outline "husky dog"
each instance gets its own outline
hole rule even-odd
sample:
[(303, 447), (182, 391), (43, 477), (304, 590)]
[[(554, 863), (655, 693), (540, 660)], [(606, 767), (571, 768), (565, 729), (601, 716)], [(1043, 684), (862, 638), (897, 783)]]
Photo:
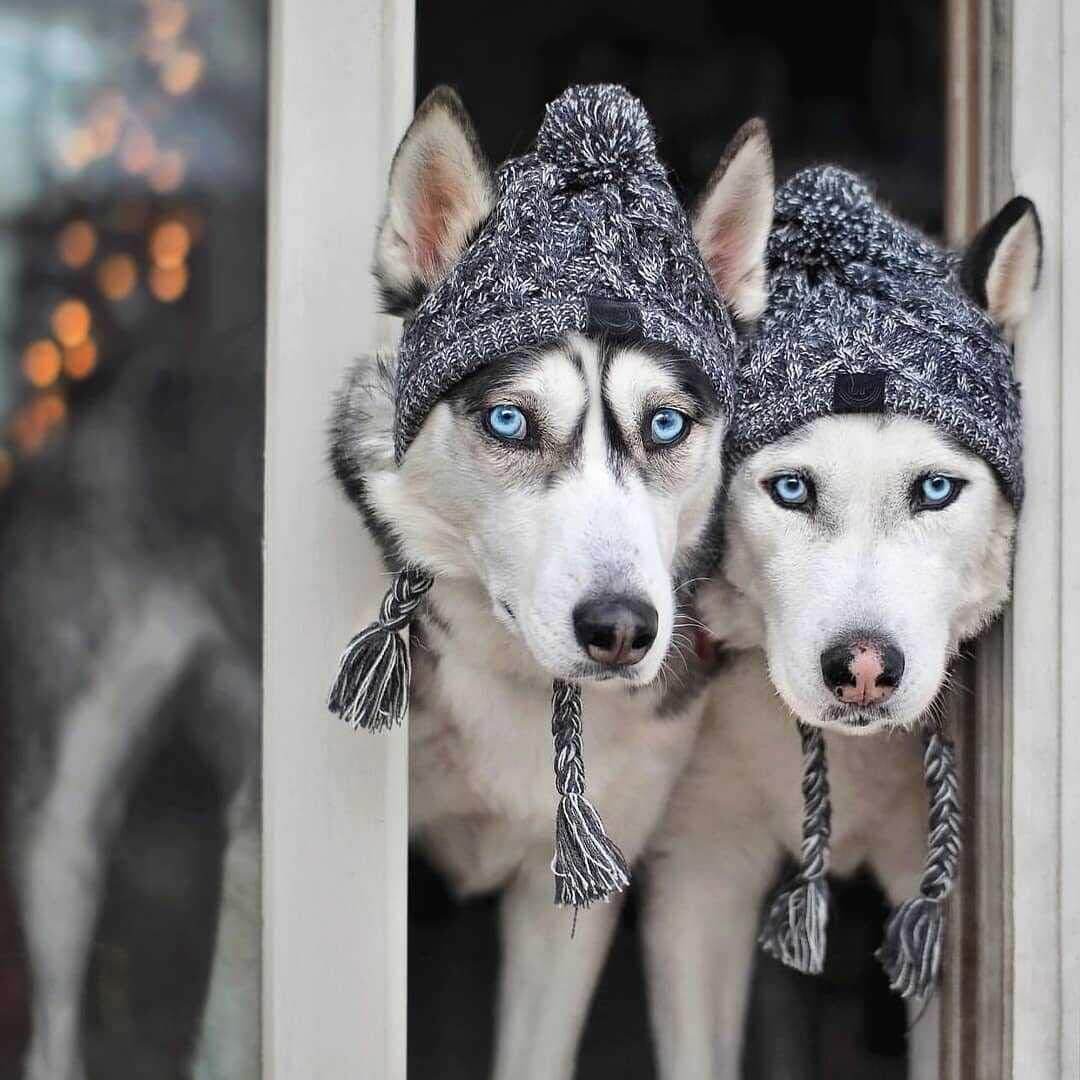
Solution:
[(31, 984), (31, 1040), (24, 1066), (26, 1080), (82, 1080), (86, 1075), (80, 1037), (84, 986), (95, 928), (103, 900), (111, 846), (144, 765), (166, 740), (179, 696), (200, 706), (183, 720), (191, 739), (215, 770), (227, 805), (227, 836), (216, 946), (194, 1074), (202, 1080), (254, 1080), (259, 1074), (259, 801), (258, 560), (253, 558), (260, 522), (260, 409), (254, 408), (261, 371), (216, 378), (208, 368), (192, 374), (204, 351), (178, 355), (162, 349), (123, 369), (109, 392), (82, 412), (67, 436), (31, 464), (3, 500), (0, 555), (5, 577), (0, 623), (5, 661), (0, 669), (0, 705), (11, 744), (8, 768), (11, 865)]
[[(552, 904), (551, 684), (554, 675), (582, 685), (588, 789), (630, 862), (640, 854), (691, 751), (702, 710), (707, 663), (696, 653), (691, 588), (712, 543), (725, 418), (701, 373), (667, 349), (571, 332), (554, 343), (502, 359), (467, 378), (435, 405), (400, 464), (396, 464), (393, 427), (395, 360), (363, 361), (351, 372), (334, 417), (332, 455), (337, 473), (393, 564), (403, 549), (437, 576), (412, 630), (412, 698), (409, 718), (411, 834), (462, 897), (500, 889), (502, 955), (494, 1075), (505, 1080), (551, 1080), (572, 1075), (578, 1038), (621, 904), (597, 904), (576, 918)], [(463, 107), (454, 93), (440, 88), (422, 104), (395, 157), (374, 267), (388, 309), (409, 319), (430, 289), (450, 272), (494, 207), (491, 173)], [(725, 303), (742, 319), (753, 319), (763, 307), (763, 255), (772, 209), (771, 157), (764, 128), (754, 121), (737, 136), (714, 180), (712, 225), (701, 247)]]
[[(936, 711), (957, 648), (991, 622), (1008, 597), (1016, 509), (990, 466), (926, 420), (904, 415), (844, 413), (812, 419), (741, 460), (727, 482), (722, 573), (699, 593), (702, 616), (725, 649), (734, 650), (712, 687), (700, 737), (653, 847), (646, 934), (662, 1073), (666, 1080), (738, 1077), (748, 981), (763, 899), (783, 859), (800, 851), (800, 752), (792, 717), (826, 731), (833, 810), (831, 869), (842, 876), (869, 867), (893, 903), (916, 894), (926, 852), (926, 805), (918, 743), (908, 733)], [(956, 276), (1007, 336), (1027, 314), (1042, 249), (1036, 215), (1027, 201), (1015, 200), (982, 230), (965, 254)], [(912, 1045), (913, 1068), (937, 1076), (930, 1047)]]

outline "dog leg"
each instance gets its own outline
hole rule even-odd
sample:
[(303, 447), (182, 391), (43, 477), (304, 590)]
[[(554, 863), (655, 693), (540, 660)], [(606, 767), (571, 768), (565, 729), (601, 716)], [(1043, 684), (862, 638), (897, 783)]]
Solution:
[(193, 1080), (257, 1080), (260, 1075), (261, 861), (259, 719), (259, 684), (253, 664), (235, 650), (221, 650), (210, 662), (204, 690), (204, 708), (192, 719), (193, 733), (217, 767), (228, 802), (226, 814), (227, 839), (223, 858), (221, 896), (209, 985), (193, 1065)]
[(712, 846), (698, 850), (683, 844), (649, 865), (644, 932), (650, 1007), (657, 1050), (659, 1074), (664, 1080), (738, 1080), (746, 1009), (761, 903), (775, 870), (769, 839), (763, 836), (761, 846), (743, 859), (738, 852), (717, 852)]
[(179, 677), (205, 625), (196, 613), (162, 594), (148, 599), (136, 625), (129, 624), (95, 658), (92, 684), (59, 725), (62, 737), (49, 787), (41, 799), (21, 816), (21, 835), (16, 838), (15, 882), (27, 951), (31, 988), (32, 1035), (24, 1067), (26, 1080), (82, 1080), (85, 1074), (80, 1051), (81, 1002), (91, 940), (101, 905), (109, 844), (122, 818), (128, 793), (143, 760), (162, 733), (156, 721), (163, 701)]
[(503, 893), (501, 909), (502, 955), (494, 1080), (568, 1080), (573, 1074), (577, 1048), (595, 984), (603, 965), (622, 905), (621, 896), (578, 912), (573, 938), (574, 912), (552, 905), (553, 886), (549, 869), (550, 853), (546, 851), (533, 854), (523, 864), (536, 870), (523, 869)]

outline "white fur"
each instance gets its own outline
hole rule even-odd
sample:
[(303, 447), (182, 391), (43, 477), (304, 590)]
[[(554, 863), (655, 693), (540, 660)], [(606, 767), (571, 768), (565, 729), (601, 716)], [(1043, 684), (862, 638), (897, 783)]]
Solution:
[[(730, 482), (726, 512), (724, 576), (701, 590), (701, 614), (716, 637), (742, 652), (715, 681), (698, 742), (651, 847), (645, 935), (652, 1007), (663, 1080), (736, 1080), (746, 1000), (761, 905), (785, 853), (798, 857), (802, 816), (800, 745), (792, 717), (827, 727), (820, 714), (832, 702), (821, 676), (820, 653), (840, 632), (873, 625), (892, 636), (906, 654), (907, 667), (887, 720), (873, 721), (878, 737), (854, 739), (830, 730), (826, 741), (833, 809), (831, 869), (844, 876), (865, 865), (876, 874), (892, 904), (916, 894), (925, 853), (927, 812), (918, 739), (908, 730), (931, 707), (959, 641), (977, 632), (1006, 600), (1015, 516), (984, 463), (956, 449), (930, 425), (916, 419), (840, 416), (821, 419), (743, 462)], [(969, 480), (956, 502), (944, 510), (912, 515), (907, 494), (915, 477), (935, 470)], [(812, 476), (818, 488), (818, 512), (811, 518), (775, 505), (764, 483), (789, 470)], [(912, 1076), (937, 1076), (935, 1017), (915, 1027), (911, 1048)]]
[[(1006, 600), (1014, 514), (985, 462), (953, 446), (926, 422), (904, 417), (825, 416), (756, 454), (738, 469), (729, 486), (724, 577), (763, 615), (770, 676), (790, 709), (806, 723), (830, 727), (826, 712), (836, 703), (822, 679), (820, 660), (822, 650), (849, 632), (870, 628), (893, 640), (905, 656), (905, 672), (884, 713), (852, 731), (867, 735), (886, 726), (910, 727), (925, 714), (941, 688), (949, 661), (959, 642), (979, 632)], [(911, 513), (911, 486), (926, 473), (942, 473), (967, 481), (957, 501), (943, 510)], [(810, 515), (777, 506), (767, 489), (769, 479), (787, 471), (811, 476), (817, 489), (817, 510)]]
[[(702, 421), (678, 447), (649, 456), (640, 427), (654, 408), (691, 404), (661, 363), (631, 348), (614, 353), (601, 385), (601, 352), (590, 340), (574, 337), (538, 357), (534, 367), (500, 389), (486, 406), (506, 401), (526, 407), (545, 438), (540, 450), (505, 448), (483, 431), (478, 418), (445, 401), (435, 408), (398, 469), (388, 444), (368, 459), (367, 490), (376, 516), (391, 525), (407, 556), (438, 573), (424, 630), (429, 648), (415, 647), (410, 728), (410, 815), (412, 832), (462, 895), (505, 887), (496, 1077), (535, 1080), (571, 1076), (579, 1032), (618, 912), (618, 901), (579, 914), (575, 938), (569, 938), (572, 913), (553, 909), (551, 870), (555, 797), (552, 769), (551, 690), (553, 676), (575, 674), (587, 660), (573, 634), (572, 610), (581, 599), (607, 591), (641, 594), (660, 612), (657, 641), (625, 679), (583, 683), (584, 749), (589, 795), (629, 860), (638, 857), (690, 752), (703, 703), (699, 698), (674, 717), (657, 719), (657, 693), (632, 688), (680, 676), (664, 668), (676, 631), (673, 574), (704, 534), (719, 478), (722, 421)], [(630, 453), (616, 471), (603, 428), (604, 396)], [(583, 436), (577, 458), (563, 463), (562, 448), (583, 419)], [(363, 407), (369, 431), (390, 432), (370, 400)], [(540, 482), (547, 468), (559, 469), (553, 483)]]

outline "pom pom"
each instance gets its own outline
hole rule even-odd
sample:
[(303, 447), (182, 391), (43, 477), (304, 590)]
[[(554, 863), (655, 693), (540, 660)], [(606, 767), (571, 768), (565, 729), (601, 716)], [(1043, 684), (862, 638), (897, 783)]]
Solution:
[(663, 178), (666, 172), (656, 156), (655, 137), (651, 121), (642, 103), (624, 88), (616, 85), (572, 86), (546, 108), (545, 118), (536, 139), (536, 155), (558, 169), (565, 185), (584, 187), (613, 182), (634, 174)]
[(824, 968), (829, 897), (827, 887), (823, 879), (804, 880), (799, 879), (778, 891), (772, 901), (759, 938), (760, 943), (766, 953), (788, 966), (807, 974), (820, 974)]
[(355, 636), (343, 651), (328, 701), (330, 711), (339, 715), (356, 730), (384, 731), (401, 724), (407, 711), (411, 673), (411, 662), (408, 643), (401, 635), (433, 582), (433, 578), (422, 571), (407, 568), (396, 575), (393, 585), (384, 598), (378, 619)]
[(596, 810), (584, 796), (585, 782), (581, 745), (582, 719), (580, 688), (557, 680), (553, 687), (553, 707), (552, 730), (554, 740), (556, 786), (560, 797), (556, 813), (555, 844), (552, 869), (556, 879), (555, 902), (561, 906), (587, 907), (594, 902), (608, 899), (613, 892), (622, 890), (629, 884), (630, 874), (625, 858), (616, 844), (610, 839)]
[(904, 998), (924, 997), (934, 989), (938, 975), (944, 926), (944, 909), (940, 901), (920, 896), (903, 902), (893, 913), (886, 924), (884, 943), (876, 954), (890, 981), (890, 988)]

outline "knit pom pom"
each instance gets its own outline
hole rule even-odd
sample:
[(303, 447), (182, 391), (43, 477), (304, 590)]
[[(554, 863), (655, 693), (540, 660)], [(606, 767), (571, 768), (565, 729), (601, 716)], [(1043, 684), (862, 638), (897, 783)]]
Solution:
[(802, 880), (798, 879), (779, 890), (773, 898), (760, 935), (759, 940), (765, 952), (786, 965), (806, 974), (820, 974), (824, 968), (829, 897), (827, 885), (823, 879)]
[(554, 740), (556, 786), (560, 796), (556, 813), (555, 844), (552, 869), (556, 879), (555, 902), (561, 906), (587, 907), (594, 902), (608, 899), (613, 892), (620, 891), (629, 884), (630, 872), (622, 852), (608, 836), (599, 815), (584, 795), (585, 778), (582, 760), (581, 733), (582, 706), (579, 687), (557, 680), (553, 686), (553, 708), (552, 731)]
[(431, 576), (417, 569), (407, 568), (398, 573), (384, 598), (378, 619), (355, 636), (343, 651), (328, 701), (330, 711), (339, 715), (356, 730), (385, 731), (401, 723), (407, 711), (411, 670), (411, 662), (408, 642), (400, 635), (433, 583)]
[(831, 813), (824, 738), (821, 730), (799, 724), (803, 753), (802, 790), (804, 805), (800, 872), (797, 877), (777, 891), (771, 903), (758, 940), (765, 952), (787, 965), (807, 974), (819, 974), (824, 968), (829, 897), (827, 879), (831, 825)]
[(585, 187), (617, 180), (632, 173), (662, 178), (666, 174), (656, 155), (655, 137), (651, 121), (642, 103), (620, 85), (572, 86), (547, 107), (544, 121), (537, 136), (536, 151), (540, 158), (557, 167), (562, 174), (565, 183)]
[(940, 901), (920, 896), (903, 902), (893, 913), (886, 924), (884, 943), (876, 954), (890, 981), (890, 987), (904, 998), (925, 996), (934, 989), (937, 981), (944, 928), (944, 907)]

